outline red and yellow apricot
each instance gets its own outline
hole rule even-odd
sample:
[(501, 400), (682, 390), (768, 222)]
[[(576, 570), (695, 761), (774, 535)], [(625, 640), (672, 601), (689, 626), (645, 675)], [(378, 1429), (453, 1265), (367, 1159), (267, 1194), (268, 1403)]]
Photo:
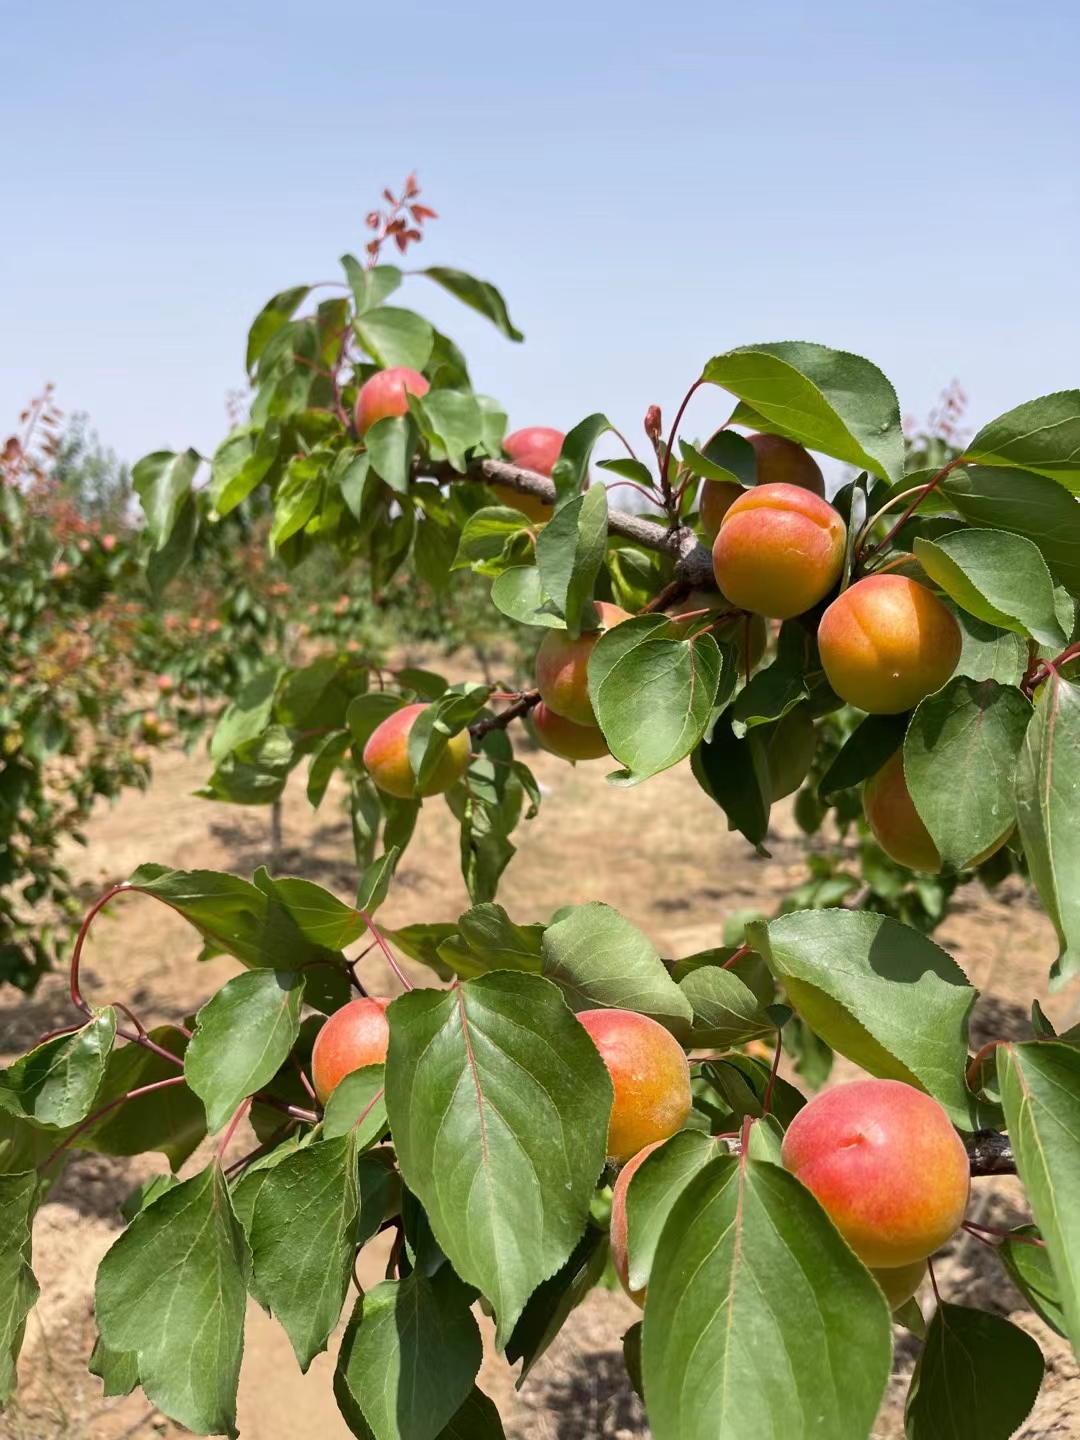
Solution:
[[(550, 477), (555, 464), (559, 458), (564, 438), (563, 432), (549, 427), (533, 426), (520, 429), (506, 436), (503, 442), (503, 448), (510, 460), (519, 467)], [(517, 509), (536, 522), (545, 522), (552, 517), (553, 505), (536, 496), (516, 491), (511, 486), (494, 483), (491, 487), (502, 505)]]
[(389, 1000), (370, 997), (353, 999), (331, 1015), (316, 1035), (311, 1060), (313, 1086), (320, 1103), (324, 1105), (344, 1076), (360, 1068), (385, 1062), (389, 1039), (389, 1026), (385, 1014)]
[(613, 1266), (623, 1288), (632, 1300), (640, 1306), (644, 1306), (646, 1286), (634, 1291), (629, 1286), (629, 1274), (627, 1204), (627, 1193), (630, 1181), (644, 1160), (665, 1141), (658, 1140), (645, 1147), (625, 1164), (620, 1172), (613, 1190), (610, 1224), (610, 1252)]
[(539, 743), (546, 749), (561, 758), (576, 762), (600, 758), (610, 754), (604, 735), (598, 726), (578, 724), (559, 715), (542, 701), (532, 712), (533, 729)]
[(462, 730), (449, 740), (428, 782), (418, 791), (409, 759), (409, 735), (416, 720), (426, 706), (422, 702), (404, 706), (393, 713), (374, 730), (364, 747), (363, 761), (377, 786), (386, 793), (402, 799), (431, 796), (444, 793), (464, 774), (469, 764), (471, 745), (468, 730)]
[(631, 617), (628, 612), (610, 602), (596, 602), (601, 627), (572, 640), (564, 630), (549, 630), (539, 648), (536, 665), (536, 678), (542, 701), (558, 715), (579, 725), (596, 726), (595, 715), (589, 698), (587, 670), (589, 658), (600, 634)]
[(788, 619), (804, 612), (824, 598), (839, 579), (842, 570), (846, 532), (844, 521), (832, 506), (806, 489), (786, 484), (772, 484), (749, 489), (728, 508), (713, 548), (714, 571), (722, 593), (738, 608), (773, 618)]
[(593, 1039), (612, 1079), (614, 1098), (608, 1133), (608, 1156), (617, 1163), (623, 1163), (653, 1143), (667, 1138), (680, 1130), (688, 1117), (692, 1102), (689, 1066), (685, 1052), (668, 1030), (647, 1016), (621, 1009), (600, 1009), (580, 1012), (578, 1018)]
[(375, 422), (384, 418), (401, 416), (408, 413), (408, 393), (422, 398), (430, 389), (430, 382), (419, 372), (409, 367), (399, 366), (376, 372), (361, 386), (357, 396), (355, 411), (356, 428), (362, 437)]
[(782, 1142), (782, 1163), (814, 1194), (846, 1241), (867, 1266), (889, 1270), (924, 1260), (956, 1232), (963, 1219), (969, 1192), (969, 1160), (964, 1146), (943, 1108), (930, 1095), (892, 1079), (867, 1079), (836, 1086), (819, 1094), (795, 1116)]
[(747, 437), (757, 456), (756, 484), (788, 484), (803, 488), (824, 499), (825, 493), (824, 479), (820, 468), (809, 452), (800, 444), (782, 436), (764, 433), (756, 433)]
[(913, 708), (926, 696), (941, 688), (953, 673), (961, 654), (962, 636), (954, 615), (930, 589), (902, 575), (869, 575), (849, 587), (826, 610), (817, 632), (821, 659), (830, 687), (844, 700), (870, 713), (897, 713)]

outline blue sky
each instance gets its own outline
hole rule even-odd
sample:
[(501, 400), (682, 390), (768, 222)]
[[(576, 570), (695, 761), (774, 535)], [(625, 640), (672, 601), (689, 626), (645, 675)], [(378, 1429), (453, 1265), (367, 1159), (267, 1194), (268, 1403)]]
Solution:
[[(9, 8), (0, 38), (5, 231), (0, 252), (0, 433), (46, 379), (56, 380), (63, 408), (88, 411), (103, 440), (131, 460), (152, 447), (213, 448), (226, 429), (224, 394), (241, 382), (245, 329), (267, 296), (291, 284), (336, 277), (338, 255), (364, 244), (363, 216), (381, 190), (417, 168), (427, 201), (440, 213), (416, 262), (454, 264), (499, 284), (527, 341), (517, 347), (420, 280), (403, 293), (464, 345), (476, 384), (507, 402), (513, 424), (569, 425), (599, 409), (638, 440), (646, 405), (659, 402), (668, 418), (707, 357), (736, 344), (798, 337), (869, 354), (896, 383), (904, 412), (924, 417), (944, 383), (960, 377), (976, 424), (1034, 395), (1080, 383), (1080, 108), (1075, 69), (1080, 13), (1068, 0), (819, 4), (512, 3), (472, 0), (449, 4), (204, 0), (169, 6), (113, 0), (57, 0)], [(708, 387), (688, 419), (699, 432), (726, 413), (725, 397)]]

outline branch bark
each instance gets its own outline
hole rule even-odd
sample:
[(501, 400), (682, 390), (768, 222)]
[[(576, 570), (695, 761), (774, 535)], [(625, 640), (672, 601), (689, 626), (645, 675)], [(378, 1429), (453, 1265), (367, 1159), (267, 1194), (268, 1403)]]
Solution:
[[(691, 589), (717, 590), (710, 551), (687, 526), (669, 527), (647, 517), (619, 509), (608, 509), (608, 533), (632, 541), (655, 552), (668, 555), (675, 563), (675, 578)], [(502, 485), (553, 504), (555, 500), (555, 486), (549, 478), (502, 460), (480, 459), (470, 463), (464, 476), (445, 463), (424, 467), (417, 473), (443, 482), (464, 479)]]
[(1000, 1175), (1013, 1175), (1017, 1172), (1010, 1141), (1007, 1136), (991, 1130), (983, 1130), (974, 1134), (967, 1143), (971, 1177), (978, 1177)]

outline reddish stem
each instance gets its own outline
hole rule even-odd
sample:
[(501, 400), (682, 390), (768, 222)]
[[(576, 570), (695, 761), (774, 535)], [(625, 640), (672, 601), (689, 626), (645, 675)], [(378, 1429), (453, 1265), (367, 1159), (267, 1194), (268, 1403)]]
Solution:
[(927, 1264), (936, 1303), (939, 1307), (942, 1303), (940, 1292), (938, 1288), (933, 1262), (928, 1258)]
[(968, 1068), (966, 1076), (966, 1082), (969, 1089), (975, 1092), (978, 1071), (984, 1058), (990, 1054), (1000, 1045), (1005, 1042), (999, 1039), (995, 1039), (982, 1046), (972, 1060)]
[(361, 918), (368, 928), (391, 968), (405, 989), (409, 991), (413, 988), (412, 984), (398, 964), (387, 943), (371, 917), (365, 911), (360, 911)]
[(973, 1221), (963, 1221), (962, 1228), (969, 1231), (997, 1237), (1035, 1246), (1041, 1248), (1046, 1248), (1045, 1243), (1041, 1238), (1017, 1234), (1009, 1229), (984, 1225)]
[(218, 1148), (216, 1157), (219, 1167), (230, 1142), (239, 1124), (250, 1108), (252, 1103), (252, 1098), (248, 1097), (243, 1100), (234, 1113), (223, 1136)]
[(677, 412), (670, 432), (665, 456), (660, 465), (662, 487), (666, 502), (670, 505), (672, 498), (670, 482), (670, 469), (673, 447), (680, 422), (692, 396), (705, 383), (704, 376), (695, 381), (684, 397)]
[(633, 481), (626, 479), (622, 479), (607, 483), (608, 490), (624, 487), (633, 488), (645, 497), (651, 504), (658, 505), (662, 504), (660, 497), (654, 492)]
[(725, 969), (731, 969), (735, 963), (747, 954), (752, 953), (752, 947), (743, 943), (735, 952), (720, 968)]
[(762, 1107), (764, 1117), (770, 1113), (773, 1095), (782, 1049), (782, 1033), (778, 1028), (774, 1055)]
[(300, 1080), (303, 1087), (311, 1100), (317, 1103), (317, 1097), (312, 1085), (304, 1071), (302, 1065), (294, 1052), (290, 1052), (290, 1059)]
[(116, 1098), (89, 1116), (71, 1131), (38, 1168), (40, 1173), (48, 1169), (58, 1155), (66, 1148), (82, 1133), (102, 1117), (128, 1100), (168, 1087), (185, 1083), (185, 1077), (182, 1075), (166, 1078), (132, 1090)]
[(906, 508), (882, 540), (875, 545), (862, 557), (864, 562), (885, 548), (928, 495), (938, 487), (951, 471), (963, 462), (964, 457), (960, 456), (950, 462), (939, 471)]
[(77, 935), (73, 950), (70, 966), (70, 993), (73, 1004), (87, 1015), (91, 1014), (91, 1009), (82, 996), (79, 981), (79, 970), (83, 945), (92, 921), (111, 899), (132, 887), (125, 882), (117, 886), (110, 888), (89, 910), (83, 920)]

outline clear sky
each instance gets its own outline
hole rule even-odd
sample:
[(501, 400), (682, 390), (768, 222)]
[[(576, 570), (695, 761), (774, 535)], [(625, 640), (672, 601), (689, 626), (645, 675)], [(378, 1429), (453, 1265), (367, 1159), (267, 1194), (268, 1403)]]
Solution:
[[(279, 288), (337, 276), (337, 256), (364, 245), (363, 217), (381, 190), (417, 168), (426, 199), (440, 214), (415, 263), (450, 263), (498, 283), (527, 342), (517, 347), (422, 281), (412, 281), (401, 301), (425, 310), (466, 348), (476, 385), (507, 402), (512, 422), (568, 426), (597, 409), (638, 438), (646, 405), (660, 402), (667, 417), (708, 356), (737, 344), (801, 337), (870, 355), (897, 385), (904, 413), (924, 417), (940, 388), (956, 375), (971, 395), (973, 424), (1044, 392), (1080, 384), (1080, 88), (1077, 83), (1080, 12), (1074, 0), (746, 3), (472, 0), (367, 4), (362, 0), (186, 0), (183, 5), (107, 0), (16, 1), (0, 27), (3, 236), (0, 240), (0, 433), (47, 378), (65, 410), (86, 410), (104, 441), (130, 460), (149, 449), (193, 445), (207, 454), (225, 432), (225, 392), (241, 383), (244, 336), (255, 311)], [(725, 400), (709, 388), (691, 413), (691, 432), (726, 414)]]

